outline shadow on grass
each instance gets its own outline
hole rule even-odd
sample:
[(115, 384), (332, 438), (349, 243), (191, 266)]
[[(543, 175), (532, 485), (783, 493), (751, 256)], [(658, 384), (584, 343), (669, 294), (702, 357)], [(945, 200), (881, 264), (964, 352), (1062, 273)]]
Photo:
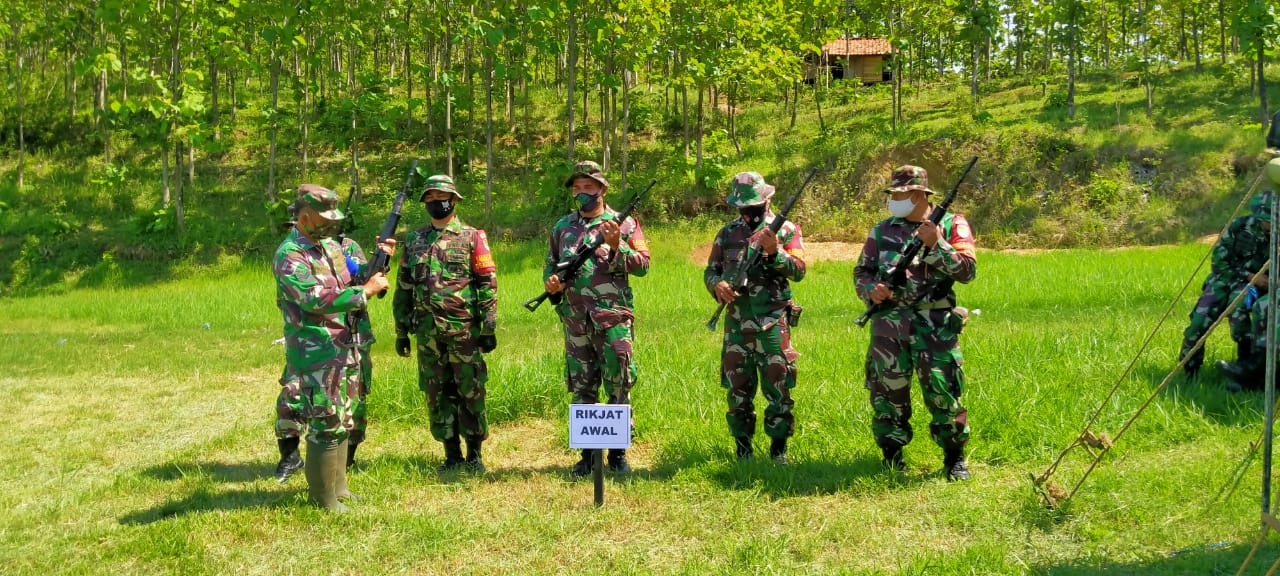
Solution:
[(705, 447), (684, 446), (679, 449), (662, 450), (651, 470), (641, 472), (640, 477), (652, 479), (667, 479), (677, 475), (691, 474), (704, 477), (726, 489), (757, 491), (774, 498), (837, 493), (869, 495), (924, 483), (938, 479), (937, 470), (925, 471), (911, 467), (905, 474), (892, 474), (883, 469), (878, 455), (857, 455), (850, 459), (817, 454), (811, 459), (795, 454), (790, 455), (791, 463), (781, 466), (759, 452), (754, 459), (739, 461), (726, 450), (709, 450)]
[[(1077, 563), (1037, 568), (1034, 573), (1049, 576), (1124, 575), (1168, 574), (1225, 575), (1236, 574), (1252, 548), (1252, 541), (1241, 543), (1210, 543), (1183, 550), (1173, 551), (1164, 556), (1131, 563)], [(1280, 556), (1280, 544), (1270, 543), (1263, 546), (1244, 573), (1251, 575), (1262, 575)]]
[(168, 501), (153, 508), (127, 514), (119, 519), (119, 524), (132, 525), (144, 525), (171, 518), (196, 513), (233, 510), (249, 508), (280, 508), (288, 506), (298, 493), (296, 488), (281, 488), (274, 490), (266, 490), (259, 488), (214, 492), (202, 487), (181, 499)]
[[(1214, 366), (1216, 358), (1206, 357), (1205, 364), (1195, 379), (1190, 379), (1184, 374), (1175, 375), (1161, 395), (1203, 415), (1204, 417), (1224, 425), (1235, 426), (1259, 424), (1265, 406), (1263, 393), (1248, 391), (1232, 393), (1226, 387), (1230, 380)], [(1133, 378), (1146, 383), (1153, 391), (1167, 375), (1170, 367), (1146, 363), (1142, 363), (1134, 369)]]
[(204, 462), (169, 462), (148, 467), (141, 472), (142, 476), (154, 479), (171, 481), (191, 477), (208, 477), (220, 482), (228, 483), (239, 482), (250, 482), (271, 477), (274, 472), (274, 464), (265, 462), (237, 462), (233, 463), (212, 461)]

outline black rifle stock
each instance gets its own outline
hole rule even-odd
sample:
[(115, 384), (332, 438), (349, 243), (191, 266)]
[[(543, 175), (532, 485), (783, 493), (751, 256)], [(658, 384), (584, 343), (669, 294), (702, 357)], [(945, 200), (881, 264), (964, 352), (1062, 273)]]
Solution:
[[(594, 240), (583, 244), (572, 257), (557, 264), (552, 275), (558, 277), (563, 284), (574, 278), (584, 264), (604, 242), (603, 234), (597, 234)], [(621, 226), (635, 209), (641, 200), (656, 183), (656, 179), (652, 179), (650, 183), (639, 193), (632, 200), (623, 212), (619, 213), (615, 221)], [(543, 301), (554, 296), (554, 295), (544, 290), (540, 295), (525, 302), (523, 306), (531, 312), (536, 311)]]
[[(733, 287), (735, 294), (744, 294), (748, 286), (748, 272), (759, 260), (762, 254), (762, 249), (754, 242), (750, 242), (744, 253), (744, 257), (739, 259), (738, 265), (723, 279)], [(768, 226), (775, 235), (787, 220), (791, 211), (817, 172), (817, 167), (809, 172), (798, 191), (788, 201), (782, 210)], [(722, 314), (728, 305), (722, 302), (706, 325), (709, 331), (714, 331)]]
[[(917, 236), (913, 235), (912, 239), (904, 250), (897, 263), (881, 276), (880, 281), (893, 292), (900, 289), (905, 282), (907, 269), (918, 254), (922, 257), (926, 256), (929, 250)], [(941, 203), (935, 206), (927, 220), (937, 225), (945, 215), (958, 194), (959, 188), (979, 158), (974, 155), (966, 165), (961, 174)], [(870, 305), (864, 313), (853, 322), (858, 326), (863, 327), (873, 318), (895, 307), (889, 298), (879, 303)]]
[[(405, 201), (414, 176), (417, 171), (418, 160), (413, 160), (407, 176), (401, 190), (397, 195), (394, 201), (393, 206), (380, 232), (379, 238), (384, 241), (395, 236), (401, 216), (402, 206)], [(379, 249), (375, 248), (373, 255), (369, 260), (364, 273), (361, 278), (365, 281), (375, 275), (380, 273), (385, 274), (389, 271), (391, 255), (387, 254)], [(385, 297), (385, 290), (377, 294), (379, 298)]]

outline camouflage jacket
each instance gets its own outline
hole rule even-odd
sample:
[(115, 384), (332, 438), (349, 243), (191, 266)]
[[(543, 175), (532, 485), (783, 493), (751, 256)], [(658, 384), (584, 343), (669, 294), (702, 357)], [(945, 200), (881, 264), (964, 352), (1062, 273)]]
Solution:
[[(349, 325), (355, 330), (359, 345), (362, 349), (366, 349), (377, 341), (372, 331), (371, 323), (367, 308), (360, 308), (349, 313)], [(359, 244), (349, 238), (342, 238), (341, 245), (344, 255), (356, 264), (358, 268), (354, 274), (353, 283), (365, 272), (368, 260)]]
[[(937, 244), (924, 258), (919, 257), (907, 268), (905, 285), (892, 296), (899, 308), (873, 319), (873, 334), (894, 337), (906, 337), (909, 333), (909, 322), (902, 308), (910, 306), (920, 309), (939, 309), (956, 307), (956, 297), (953, 287), (955, 282), (968, 283), (976, 277), (976, 256), (974, 240), (970, 226), (961, 214), (946, 213), (939, 225), (939, 236)], [(900, 218), (892, 217), (877, 224), (869, 233), (854, 272), (856, 292), (863, 301), (870, 304), (870, 294), (891, 266), (897, 263), (919, 224)]]
[(494, 334), (497, 316), (497, 291), (496, 268), (484, 231), (467, 225), (455, 216), (442, 230), (429, 225), (407, 234), (402, 252), (393, 305), (393, 313), (397, 338), (413, 333), (424, 336), (432, 334), (456, 338), (469, 334), (472, 328), (478, 325), (481, 334)]
[[(632, 317), (633, 297), (629, 284), (628, 275), (643, 276), (647, 274), (650, 260), (648, 247), (638, 221), (630, 217), (620, 225), (621, 238), (618, 250), (612, 252), (607, 244), (602, 244), (586, 262), (563, 292), (564, 298), (556, 308), (563, 316), (591, 317), (601, 326), (608, 326)], [(615, 219), (618, 213), (606, 205), (602, 214), (589, 220), (584, 219), (577, 211), (558, 220), (551, 233), (543, 276), (544, 282), (551, 276), (558, 262), (571, 259), (580, 246), (593, 240), (598, 233), (597, 228), (603, 221)]]
[(1269, 246), (1269, 236), (1262, 229), (1260, 220), (1253, 216), (1237, 217), (1231, 222), (1226, 231), (1215, 244), (1212, 253), (1211, 274), (1233, 286), (1243, 284), (1266, 263)]
[(362, 287), (350, 287), (351, 276), (345, 265), (345, 258), (341, 247), (331, 239), (321, 239), (318, 245), (304, 237), (295, 229), (290, 232), (277, 250), (273, 266), (277, 289), (277, 304), (283, 315), (287, 366), (296, 372), (307, 372), (330, 366), (341, 366), (354, 361), (354, 340), (347, 323), (347, 313), (366, 306), (366, 298)]
[[(744, 331), (758, 331), (770, 329), (786, 312), (792, 300), (790, 282), (803, 280), (806, 269), (801, 231), (798, 225), (787, 220), (778, 231), (778, 252), (772, 257), (764, 254), (748, 272), (748, 291), (739, 295), (726, 311), (726, 331), (732, 326)], [(750, 238), (755, 231), (740, 217), (723, 227), (716, 236), (704, 273), (704, 284), (714, 298), (714, 286), (723, 280), (733, 283), (734, 279), (726, 277), (734, 272), (743, 260), (755, 251), (748, 249)], [(765, 227), (778, 217), (770, 213), (765, 218)]]

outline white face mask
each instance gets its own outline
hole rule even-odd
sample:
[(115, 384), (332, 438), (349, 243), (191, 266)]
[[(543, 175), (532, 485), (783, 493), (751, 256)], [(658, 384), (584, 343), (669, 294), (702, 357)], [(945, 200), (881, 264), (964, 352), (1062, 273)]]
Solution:
[(915, 208), (915, 204), (911, 199), (901, 200), (894, 200), (891, 198), (887, 201), (887, 205), (890, 212), (894, 217), (904, 218), (911, 214)]

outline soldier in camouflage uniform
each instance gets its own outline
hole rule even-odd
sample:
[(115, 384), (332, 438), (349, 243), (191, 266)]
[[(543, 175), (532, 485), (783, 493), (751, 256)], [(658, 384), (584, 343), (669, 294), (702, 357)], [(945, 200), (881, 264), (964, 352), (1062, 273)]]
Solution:
[[(1250, 310), (1251, 324), (1247, 341), (1251, 349), (1236, 362), (1230, 363), (1221, 360), (1217, 361), (1217, 367), (1226, 374), (1231, 381), (1228, 385), (1230, 391), (1251, 390), (1262, 390), (1265, 379), (1265, 358), (1267, 342), (1266, 326), (1269, 295), (1266, 276), (1264, 274), (1255, 285), (1246, 287), (1255, 298), (1251, 303), (1249, 296), (1240, 307)], [(1268, 190), (1251, 199), (1250, 208), (1254, 217), (1270, 222), (1270, 208), (1274, 195), (1274, 190)], [(1265, 167), (1266, 175), (1272, 186), (1280, 186), (1280, 158), (1274, 158)], [(1215, 250), (1215, 261), (1218, 256)]]
[[(483, 474), (482, 444), (488, 435), (485, 401), (487, 368), (482, 354), (496, 349), (497, 286), (495, 265), (484, 231), (465, 224), (453, 214), (457, 201), (463, 199), (451, 178), (439, 174), (428, 179), (421, 197), (433, 222), (406, 235), (393, 305), (398, 354), (407, 357), (410, 353), (410, 333), (416, 337), (419, 387), (427, 396), (432, 437), (444, 444), (445, 458), (441, 472), (464, 467)], [(460, 437), (466, 439), (467, 455), (463, 457)]]
[[(645, 276), (649, 267), (649, 250), (638, 221), (630, 217), (624, 222), (616, 222), (617, 213), (604, 201), (609, 185), (599, 165), (592, 161), (583, 161), (575, 165), (564, 185), (573, 191), (578, 210), (560, 219), (552, 229), (544, 270), (544, 288), (550, 295), (563, 324), (566, 362), (565, 369), (567, 389), (573, 394), (573, 403), (592, 404), (599, 402), (602, 383), (610, 404), (630, 404), (630, 394), (638, 376), (632, 351), (633, 333), (633, 296), (628, 276)], [(605, 241), (568, 284), (553, 273), (558, 262), (572, 258), (580, 247), (591, 242), (598, 233)], [(631, 471), (624, 449), (611, 449), (608, 454), (609, 470), (624, 473)], [(583, 450), (572, 471), (575, 476), (584, 476), (590, 473), (593, 450)]]
[[(888, 205), (892, 217), (880, 222), (869, 233), (854, 272), (857, 295), (869, 305), (889, 300), (896, 306), (872, 320), (872, 334), (866, 361), (866, 382), (873, 411), (872, 431), (888, 468), (905, 471), (903, 449), (912, 439), (910, 388), (912, 370), (916, 370), (925, 404), (931, 414), (930, 436), (944, 450), (944, 470), (949, 480), (969, 480), (964, 453), (970, 434), (966, 411), (959, 400), (964, 390), (963, 358), (958, 341), (967, 311), (957, 306), (953, 284), (971, 282), (976, 274), (975, 244), (971, 230), (963, 215), (947, 213), (938, 225), (926, 220), (933, 208), (927, 197), (932, 194), (925, 169), (910, 165), (899, 167), (892, 173)], [(881, 281), (888, 269), (896, 264), (913, 236), (918, 236), (927, 250), (907, 267), (905, 287), (893, 292)]]
[[(279, 382), (281, 386), (276, 405), (277, 416), (275, 431), (281, 458), (277, 465), (274, 475), (278, 482), (283, 484), (297, 471), (303, 469), (304, 463), (298, 451), (299, 442), (307, 421), (302, 412), (302, 401), (298, 379), (290, 373), (286, 365)], [(347, 325), (355, 330), (360, 361), (361, 386), (353, 401), (351, 434), (349, 439), (346, 466), (348, 470), (354, 465), (354, 457), (358, 445), (365, 440), (367, 429), (367, 397), (371, 388), (372, 376), (371, 346), (375, 342), (366, 308), (359, 308), (348, 313)], [(358, 279), (368, 260), (358, 243), (344, 236), (340, 244), (345, 257), (345, 266), (354, 279)], [(290, 227), (295, 223), (291, 220), (285, 224)]]
[[(307, 451), (305, 470), (310, 500), (330, 510), (344, 511), (347, 507), (338, 500), (354, 497), (347, 488), (344, 462), (352, 421), (353, 398), (360, 388), (359, 352), (346, 318), (347, 313), (365, 306), (368, 297), (386, 290), (389, 282), (379, 273), (362, 286), (352, 286), (341, 247), (332, 238), (344, 216), (337, 208), (338, 196), (331, 190), (315, 185), (301, 185), (296, 203), (297, 223), (276, 251), (274, 267), (277, 289), (277, 303), (283, 315), (286, 352), (286, 376), (293, 374), (298, 381), (302, 412), (308, 420)], [(394, 251), (394, 243), (380, 243), (380, 250)]]
[[(355, 454), (358, 447), (366, 438), (368, 425), (367, 416), (367, 398), (372, 388), (372, 368), (371, 347), (377, 341), (372, 332), (371, 321), (366, 307), (349, 312), (348, 324), (355, 332), (360, 361), (360, 386), (357, 394), (353, 401), (352, 419), (353, 423), (346, 463), (346, 468), (350, 469), (355, 463)], [(368, 260), (359, 244), (350, 238), (342, 237), (341, 245), (349, 272), (357, 279), (364, 275)]]
[[(763, 429), (771, 439), (770, 456), (780, 463), (787, 464), (787, 442), (794, 432), (793, 402), (790, 391), (796, 384), (796, 352), (790, 342), (790, 319), (799, 309), (792, 301), (790, 282), (802, 280), (806, 271), (800, 227), (792, 222), (786, 221), (776, 234), (768, 227), (776, 217), (769, 208), (774, 189), (757, 172), (741, 172), (732, 180), (727, 203), (742, 215), (723, 227), (716, 235), (704, 274), (706, 288), (716, 300), (727, 305), (722, 350), (721, 385), (728, 390), (727, 426), (735, 440), (737, 458), (744, 459), (752, 457), (756, 418), (754, 399), (762, 383), (767, 405)], [(745, 293), (736, 293), (729, 277), (755, 250), (763, 250), (763, 255), (752, 269), (747, 271), (748, 283)]]
[[(1270, 192), (1263, 192), (1250, 200), (1250, 214), (1235, 218), (1213, 247), (1211, 269), (1203, 284), (1203, 292), (1190, 315), (1190, 322), (1184, 333), (1179, 358), (1185, 358), (1209, 327), (1241, 291), (1246, 289), (1251, 276), (1259, 270), (1267, 260), (1270, 225)], [(1229, 315), (1232, 339), (1237, 343), (1237, 361), (1248, 363), (1253, 349), (1250, 334), (1249, 308), (1241, 306)], [(1185, 370), (1189, 376), (1194, 377), (1203, 363), (1204, 351), (1202, 346), (1186, 361)]]

